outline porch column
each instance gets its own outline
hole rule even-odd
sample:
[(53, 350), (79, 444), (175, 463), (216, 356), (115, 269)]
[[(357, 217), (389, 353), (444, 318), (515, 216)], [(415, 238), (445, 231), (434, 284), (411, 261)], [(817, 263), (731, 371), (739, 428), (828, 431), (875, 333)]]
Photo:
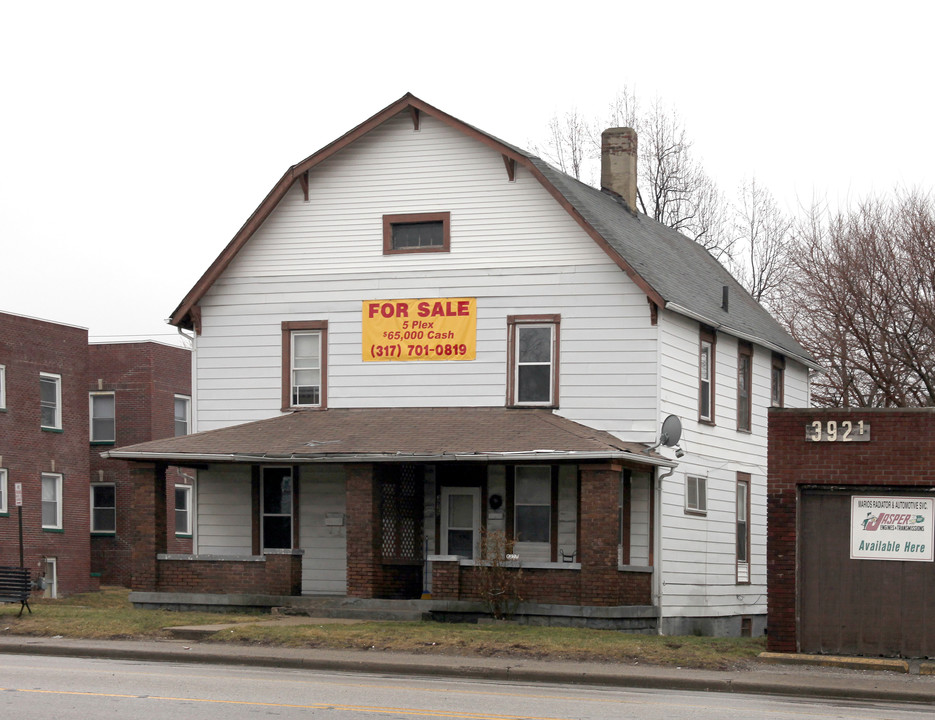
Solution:
[(129, 471), (132, 488), (131, 519), (131, 589), (139, 591), (158, 591), (157, 554), (167, 553), (166, 463), (134, 463)]
[(382, 557), (379, 545), (379, 530), (380, 526), (379, 507), (374, 480), (373, 466), (368, 464), (345, 465), (346, 474), (347, 592), (348, 597), (369, 598), (376, 597), (380, 578)]
[(622, 466), (616, 463), (599, 465), (582, 465), (580, 470), (581, 480), (581, 541), (579, 549), (580, 565), (581, 605), (610, 606), (617, 605), (618, 574), (617, 565), (619, 488), (621, 480)]

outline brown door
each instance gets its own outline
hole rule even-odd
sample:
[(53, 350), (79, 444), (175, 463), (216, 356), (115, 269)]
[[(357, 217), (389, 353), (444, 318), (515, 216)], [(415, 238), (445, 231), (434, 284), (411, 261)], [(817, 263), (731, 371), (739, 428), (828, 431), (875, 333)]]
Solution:
[(908, 488), (897, 491), (861, 488), (858, 492), (850, 490), (803, 490), (798, 539), (798, 640), (800, 652), (878, 656), (929, 657), (935, 655), (935, 562), (850, 560), (850, 498), (856, 494), (917, 494)]

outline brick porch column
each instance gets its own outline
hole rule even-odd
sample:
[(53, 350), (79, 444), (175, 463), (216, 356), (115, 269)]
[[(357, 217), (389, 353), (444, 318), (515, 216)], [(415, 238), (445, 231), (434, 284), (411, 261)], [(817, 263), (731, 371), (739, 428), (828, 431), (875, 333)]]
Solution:
[(581, 480), (581, 539), (579, 555), (581, 565), (580, 578), (580, 600), (583, 605), (610, 606), (619, 604), (616, 589), (618, 585), (617, 555), (618, 537), (618, 506), (622, 467), (615, 463), (597, 465), (582, 465), (580, 470)]
[(166, 463), (134, 463), (130, 469), (131, 491), (131, 589), (141, 591), (158, 591), (158, 579), (156, 555), (167, 551)]
[(345, 465), (346, 473), (347, 579), (347, 593), (348, 597), (371, 598), (376, 597), (382, 572), (381, 565), (382, 554), (379, 545), (379, 504), (376, 494), (373, 466), (368, 464)]

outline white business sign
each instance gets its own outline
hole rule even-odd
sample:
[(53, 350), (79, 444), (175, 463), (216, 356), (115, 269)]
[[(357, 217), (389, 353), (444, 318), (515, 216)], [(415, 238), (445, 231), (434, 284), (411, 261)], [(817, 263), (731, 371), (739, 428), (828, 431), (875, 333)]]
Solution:
[(927, 497), (883, 496), (852, 496), (851, 512), (851, 559), (860, 559), (911, 561), (933, 561), (935, 544), (935, 499)]

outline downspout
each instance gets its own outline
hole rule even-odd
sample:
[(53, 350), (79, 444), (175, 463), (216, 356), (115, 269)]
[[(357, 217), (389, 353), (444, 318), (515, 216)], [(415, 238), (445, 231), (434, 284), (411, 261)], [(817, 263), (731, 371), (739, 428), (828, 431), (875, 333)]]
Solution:
[[(665, 473), (661, 473), (661, 469), (657, 468), (657, 481), (654, 485), (653, 492), (655, 500), (653, 521), (655, 529), (655, 536), (652, 540), (655, 546), (653, 583), (658, 610), (657, 633), (662, 635), (663, 609), (663, 558), (662, 553), (663, 513), (662, 480), (674, 473), (674, 468), (670, 468)], [(663, 356), (662, 349), (667, 317), (662, 307), (657, 307), (655, 317), (656, 365), (656, 417), (662, 417)]]
[(655, 496), (654, 523), (656, 530), (653, 540), (655, 545), (654, 564), (654, 571), (657, 605), (659, 612), (659, 616), (657, 628), (657, 634), (662, 635), (663, 613), (663, 565), (662, 542), (662, 507), (663, 503), (662, 492), (662, 481), (672, 476), (675, 470), (673, 466), (664, 472), (657, 475), (654, 491)]

